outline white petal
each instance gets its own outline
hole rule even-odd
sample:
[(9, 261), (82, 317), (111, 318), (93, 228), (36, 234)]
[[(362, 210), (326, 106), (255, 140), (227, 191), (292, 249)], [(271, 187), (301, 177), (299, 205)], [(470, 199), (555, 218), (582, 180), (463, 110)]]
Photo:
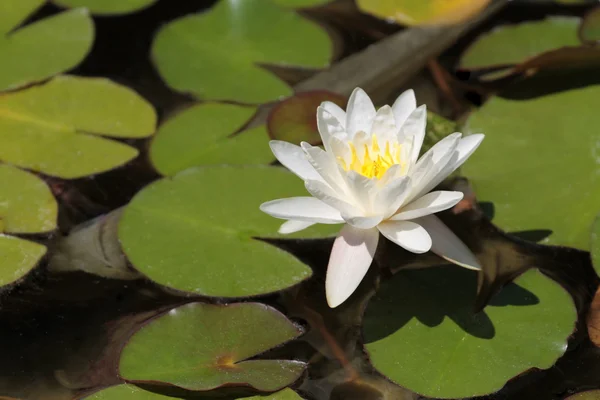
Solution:
[(402, 170), (402, 166), (398, 164), (395, 164), (390, 167), (379, 180), (379, 186), (383, 187), (384, 186), (395, 179), (402, 176), (401, 174)]
[(460, 139), (456, 148), (455, 153), (446, 166), (440, 171), (433, 178), (428, 186), (434, 188), (459, 167), (468, 159), (479, 146), (484, 138), (484, 134), (474, 134)]
[(454, 191), (436, 191), (427, 194), (410, 203), (402, 208), (400, 212), (392, 217), (391, 220), (410, 220), (445, 210), (454, 206), (462, 199), (464, 195), (462, 192)]
[(317, 126), (324, 146), (327, 151), (331, 151), (330, 146), (330, 139), (334, 134), (344, 132), (344, 128), (342, 124), (330, 113), (321, 106), (317, 108)]
[(353, 205), (340, 199), (338, 194), (333, 189), (323, 182), (317, 181), (309, 180), (304, 183), (306, 188), (309, 193), (318, 199), (340, 211), (341, 214), (354, 217), (363, 215), (362, 211)]
[(345, 178), (342, 174), (341, 168), (332, 154), (328, 153), (321, 148), (312, 146), (306, 142), (302, 142), (301, 146), (307, 156), (307, 158), (310, 163), (318, 173), (323, 181), (324, 181), (338, 193), (347, 193), (347, 188)]
[(346, 176), (349, 188), (355, 200), (354, 203), (358, 208), (359, 206), (364, 213), (369, 214), (373, 212), (373, 204), (375, 196), (377, 192), (377, 179), (371, 179), (354, 171), (349, 171)]
[(278, 199), (261, 204), (260, 210), (274, 217), (284, 219), (291, 219), (300, 221), (329, 224), (334, 224), (344, 222), (338, 210), (313, 197), (293, 197), (295, 198)]
[(328, 304), (331, 308), (335, 308), (349, 298), (359, 285), (371, 264), (376, 250), (379, 237), (379, 232), (375, 229), (363, 230), (346, 225), (341, 231), (339, 236), (335, 240), (331, 253), (327, 269), (326, 280), (326, 295)]
[(416, 100), (414, 92), (411, 88), (401, 94), (396, 100), (392, 106), (392, 108), (395, 118), (397, 127), (401, 127), (408, 117), (416, 108)]
[[(392, 139), (398, 131), (398, 127), (397, 127), (393, 112), (390, 106), (386, 105), (378, 110), (374, 119), (373, 124), (371, 130), (371, 134), (376, 136), (379, 140), (385, 141)], [(379, 147), (383, 147), (381, 143)]]
[(337, 159), (338, 157), (343, 159), (347, 164), (351, 162), (351, 152), (349, 147), (347, 141), (342, 140), (334, 136), (329, 139), (329, 152), (331, 152), (333, 156)]
[(479, 271), (481, 267), (477, 259), (467, 246), (435, 215), (430, 215), (414, 220), (423, 226), (428, 232), (432, 239), (432, 244), (431, 251), (443, 258), (462, 267)]
[(288, 220), (281, 225), (278, 231), (281, 234), (289, 234), (301, 231), (315, 224), (316, 223), (306, 221)]
[(383, 219), (383, 215), (363, 217), (361, 216), (351, 217), (347, 216), (342, 213), (342, 216), (347, 223), (355, 228), (362, 229), (369, 229), (373, 228), (379, 224)]
[(323, 180), (317, 172), (308, 160), (307, 161), (306, 155), (302, 149), (298, 146), (284, 141), (272, 140), (269, 144), (274, 155), (280, 163), (302, 179)]
[(406, 176), (400, 177), (390, 182), (377, 193), (374, 203), (374, 208), (377, 213), (382, 213), (386, 219), (387, 218), (395, 213), (403, 203), (406, 198), (410, 193), (410, 178)]
[(360, 88), (356, 88), (352, 93), (349, 99), (346, 114), (346, 132), (352, 137), (357, 132), (361, 131), (369, 133), (376, 113), (376, 110), (369, 96)]
[(424, 253), (430, 250), (432, 243), (431, 237), (424, 228), (420, 225), (411, 221), (386, 221), (386, 222), (379, 224), (377, 228), (386, 238), (407, 250), (414, 253)]
[(411, 165), (416, 163), (421, 149), (425, 134), (427, 119), (426, 121), (427, 113), (426, 106), (422, 105), (413, 111), (406, 120), (400, 129), (399, 134), (399, 141), (402, 142), (407, 138), (412, 137), (412, 141), (411, 152), (409, 161)]
[(346, 112), (340, 107), (336, 104), (332, 102), (328, 101), (325, 101), (321, 103), (320, 107), (324, 108), (329, 113), (338, 120), (342, 127), (345, 127), (346, 116)]

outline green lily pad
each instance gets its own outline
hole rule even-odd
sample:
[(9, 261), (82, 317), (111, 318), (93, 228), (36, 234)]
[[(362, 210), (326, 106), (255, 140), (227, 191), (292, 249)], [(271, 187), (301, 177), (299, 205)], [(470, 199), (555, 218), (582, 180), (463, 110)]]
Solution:
[(266, 164), (275, 160), (268, 145), (269, 138), (263, 125), (239, 133), (231, 137), (233, 133), (240, 129), (257, 112), (255, 107), (245, 107), (229, 104), (204, 103), (190, 107), (167, 121), (161, 126), (152, 142), (150, 149), (150, 159), (157, 170), (164, 175), (171, 175), (194, 166), (221, 164)]
[[(277, 392), (272, 394), (264, 395), (260, 395), (249, 397), (244, 397), (243, 399), (248, 400), (303, 400), (297, 393), (287, 387), (286, 389)], [(242, 400), (241, 398), (237, 400)]]
[(600, 274), (600, 214), (594, 222), (592, 226), (591, 235), (591, 249), (590, 247), (591, 252), (592, 264), (599, 276)]
[(0, 65), (0, 91), (17, 88), (28, 84), (46, 79), (57, 74), (73, 68), (83, 60), (92, 46), (94, 35), (94, 29), (93, 22), (85, 9), (77, 9), (61, 13), (22, 27), (17, 28), (25, 19), (45, 2), (42, 0), (0, 1), (0, 57), (2, 61)]
[(56, 228), (58, 208), (56, 201), (44, 181), (30, 173), (5, 164), (0, 164), (0, 217), (3, 226), (1, 231), (15, 233), (31, 233), (50, 232)]
[(141, 389), (133, 385), (127, 384), (123, 384), (104, 389), (84, 398), (87, 400), (162, 400), (173, 399), (172, 397), (166, 396)]
[(332, 44), (326, 32), (312, 22), (304, 19), (293, 11), (276, 5), (269, 0), (222, 0), (204, 14), (186, 16), (166, 25), (157, 35), (152, 47), (153, 59), (159, 72), (168, 85), (179, 91), (193, 94), (198, 97), (258, 104), (273, 101), (292, 94), (292, 88), (259, 65), (263, 64), (312, 68), (323, 68), (327, 66), (332, 54)]
[[(290, 254), (252, 237), (274, 237), (281, 222), (259, 211), (259, 205), (268, 200), (307, 194), (302, 181), (282, 168), (262, 166), (247, 167), (213, 166), (186, 170), (170, 178), (166, 178), (149, 185), (136, 195), (126, 208), (120, 222), (119, 236), (124, 252), (136, 269), (158, 283), (180, 290), (208, 296), (235, 297), (259, 295), (284, 289), (311, 277), (311, 270)], [(340, 226), (319, 225), (301, 232), (302, 237), (321, 236), (338, 231)]]
[(341, 107), (345, 108), (346, 102), (345, 97), (335, 93), (323, 90), (298, 93), (280, 102), (271, 110), (267, 122), (267, 127), (270, 137), (277, 140), (281, 140), (295, 144), (299, 144), (303, 141), (316, 145), (321, 143), (321, 138), (317, 126), (317, 121), (316, 117), (317, 109), (322, 102), (327, 101), (333, 102)]
[(564, 400), (600, 400), (600, 390), (590, 390), (592, 391), (587, 391), (578, 393), (574, 395), (568, 397)]
[(52, 0), (55, 4), (65, 7), (73, 8), (76, 7), (84, 7), (94, 14), (105, 15), (125, 14), (141, 10), (150, 6), (158, 0)]
[(421, 0), (417, 1), (413, 0), (357, 0), (357, 5), (361, 11), (389, 21), (393, 21), (407, 25), (450, 24), (458, 23), (466, 20), (472, 17), (485, 8), (490, 0)]
[[(577, 35), (578, 18), (558, 17), (552, 17), (542, 21), (528, 22), (515, 25), (508, 25), (497, 28), (486, 35), (482, 36), (467, 49), (460, 60), (460, 68), (471, 70), (505, 66), (510, 67), (517, 65), (549, 51), (568, 46), (576, 46), (580, 44)], [(510, 68), (500, 73), (495, 73), (490, 77), (497, 78), (510, 72)]]
[(332, 1), (333, 0), (272, 0), (272, 2), (278, 5), (286, 7), (297, 8), (303, 8), (314, 7), (318, 6), (323, 5)]
[(206, 391), (228, 386), (245, 386), (261, 391), (273, 392), (292, 384), (304, 372), (306, 364), (291, 360), (247, 360), (297, 337), (303, 332), (282, 314), (269, 306), (257, 303), (240, 303), (228, 305), (215, 305), (200, 303), (192, 303), (175, 309), (152, 321), (135, 334), (126, 345), (121, 355), (119, 370), (120, 376), (130, 382), (166, 385), (193, 391)]
[(472, 311), (476, 289), (476, 273), (452, 266), (403, 271), (384, 283), (368, 305), (365, 313), (363, 329), (366, 350), (374, 367), (384, 375), (401, 386), (425, 396), (439, 398), (459, 398), (479, 396), (497, 391), (510, 379), (532, 368), (545, 369), (551, 367), (567, 348), (567, 339), (575, 328), (577, 313), (569, 294), (559, 285), (536, 270), (530, 270), (502, 290), (482, 312), (474, 315)]
[(600, 195), (600, 177), (597, 173), (600, 150), (600, 132), (589, 127), (600, 124), (600, 115), (590, 106), (600, 95), (600, 87), (592, 86), (587, 88), (572, 90), (524, 101), (518, 101), (493, 98), (471, 116), (468, 122), (468, 129), (472, 132), (483, 132), (487, 136), (482, 145), (462, 168), (462, 172), (470, 179), (479, 200), (493, 203), (495, 212), (494, 223), (507, 231), (521, 231), (547, 229), (553, 232), (544, 243), (564, 245), (584, 249), (589, 249), (589, 234), (592, 222), (598, 211), (598, 199)]
[(104, 138), (97, 135), (121, 138), (143, 138), (151, 135), (155, 129), (156, 116), (152, 106), (133, 91), (108, 80), (62, 76), (54, 79), (45, 84), (6, 94), (0, 97), (0, 160), (49, 175), (70, 179), (106, 171), (126, 163), (139, 153), (136, 149), (122, 143)]
[(596, 7), (588, 12), (583, 19), (579, 28), (579, 37), (582, 42), (586, 43), (595, 44), (600, 42), (600, 7)]
[[(51, 192), (44, 182), (35, 175), (3, 163), (0, 167), (0, 217), (1, 227), (0, 231), (8, 233), (43, 233), (53, 231), (56, 227), (58, 206)], [(32, 268), (36, 266), (46, 252), (46, 247), (37, 243), (16, 237), (0, 234), (0, 252), (2, 256), (0, 266), (0, 285), (5, 285), (15, 282), (27, 274)]]

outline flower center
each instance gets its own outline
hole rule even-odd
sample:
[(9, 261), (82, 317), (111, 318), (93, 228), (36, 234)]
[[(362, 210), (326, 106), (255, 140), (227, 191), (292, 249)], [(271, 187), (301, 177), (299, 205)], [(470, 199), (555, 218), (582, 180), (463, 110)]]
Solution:
[(348, 142), (351, 152), (351, 159), (348, 164), (342, 157), (338, 157), (339, 162), (346, 171), (354, 171), (366, 177), (380, 179), (391, 166), (398, 164), (403, 164), (400, 159), (401, 155), (401, 144), (386, 142), (384, 151), (382, 152), (376, 137), (374, 134), (370, 145), (365, 143), (363, 146), (360, 157), (354, 143)]

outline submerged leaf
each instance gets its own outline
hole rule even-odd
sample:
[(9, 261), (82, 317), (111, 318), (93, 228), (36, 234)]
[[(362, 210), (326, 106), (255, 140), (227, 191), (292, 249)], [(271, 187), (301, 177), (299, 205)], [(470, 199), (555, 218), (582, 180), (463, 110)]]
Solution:
[(93, 14), (106, 15), (125, 14), (141, 10), (157, 2), (159, 0), (51, 0), (58, 5), (71, 8), (78, 7), (84, 7), (90, 10)]
[(271, 307), (257, 303), (242, 303), (226, 305), (215, 305), (200, 303), (192, 303), (172, 310), (157, 319), (153, 320), (134, 335), (123, 350), (119, 366), (120, 375), (129, 382), (171, 386), (194, 391), (207, 391), (223, 387), (243, 386), (262, 391), (273, 392), (291, 384), (304, 372), (305, 364), (299, 361), (248, 359), (299, 336), (302, 332), (283, 315)]
[(598, 211), (598, 199), (600, 195), (600, 176), (596, 173), (600, 156), (600, 132), (589, 128), (600, 124), (600, 116), (591, 105), (600, 95), (600, 87), (593, 86), (525, 101), (517, 101), (493, 98), (471, 116), (468, 122), (470, 132), (485, 132), (486, 138), (483, 144), (462, 168), (464, 175), (469, 177), (479, 200), (494, 203), (494, 223), (507, 231), (550, 230), (551, 234), (545, 242), (549, 243), (588, 249), (591, 224)]
[[(175, 289), (208, 296), (229, 297), (253, 296), (285, 289), (310, 277), (312, 271), (290, 254), (252, 237), (274, 237), (281, 222), (259, 211), (259, 204), (272, 199), (306, 194), (302, 181), (282, 168), (262, 166), (248, 167), (213, 166), (186, 170), (172, 177), (160, 180), (148, 186), (135, 196), (125, 210), (120, 222), (119, 237), (124, 251), (135, 268), (152, 280)], [(305, 236), (321, 236), (339, 230), (337, 226), (320, 225), (301, 233)]]
[(327, 66), (332, 52), (332, 46), (328, 35), (313, 23), (304, 19), (293, 11), (277, 6), (269, 0), (222, 0), (206, 13), (186, 16), (168, 24), (157, 34), (152, 49), (153, 60), (159, 72), (168, 85), (175, 89), (198, 97), (258, 104), (276, 100), (292, 93), (291, 88), (277, 77), (258, 65), (261, 64), (285, 66), (289, 65), (310, 68), (322, 68)]
[(153, 164), (160, 173), (169, 176), (193, 166), (224, 164), (235, 165), (252, 164), (267, 164), (274, 159), (268, 145), (268, 137), (263, 126), (245, 130), (232, 136), (231, 135), (247, 123), (255, 112), (257, 108), (225, 104), (206, 103), (193, 106), (183, 111), (165, 122), (159, 129), (150, 147), (150, 157)]
[(93, 22), (85, 9), (78, 9), (65, 12), (46, 18), (26, 26), (17, 28), (20, 23), (44, 3), (39, 0), (0, 1), (0, 60), (0, 91), (20, 87), (30, 83), (40, 81), (75, 67), (81, 62), (91, 48), (94, 36), (94, 29)]
[(530, 270), (500, 292), (481, 313), (472, 313), (476, 284), (475, 273), (453, 266), (403, 271), (384, 283), (366, 308), (363, 329), (366, 349), (372, 363), (379, 372), (398, 384), (427, 397), (444, 398), (460, 398), (484, 395), (498, 390), (510, 379), (532, 368), (549, 369), (566, 350), (568, 338), (575, 328), (577, 313), (569, 294), (559, 285), (535, 270)]
[(154, 131), (156, 116), (152, 106), (131, 90), (105, 79), (95, 79), (66, 76), (56, 78), (43, 85), (33, 87), (0, 96), (0, 160), (49, 175), (70, 179), (106, 171), (130, 160), (139, 153), (136, 149), (122, 143), (104, 138), (99, 135), (123, 138), (143, 138), (151, 135)]
[(453, 24), (470, 19), (484, 9), (490, 0), (380, 0), (357, 0), (358, 7), (364, 12), (386, 20), (408, 25)]

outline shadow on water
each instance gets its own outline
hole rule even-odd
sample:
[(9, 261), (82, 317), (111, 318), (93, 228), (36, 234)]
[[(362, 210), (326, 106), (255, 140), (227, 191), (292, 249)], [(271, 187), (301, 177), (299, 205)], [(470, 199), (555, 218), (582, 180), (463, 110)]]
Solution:
[[(483, 339), (491, 339), (496, 335), (493, 323), (485, 311), (473, 313), (476, 290), (476, 274), (472, 271), (452, 266), (445, 266), (420, 270), (402, 271), (383, 285), (369, 306), (365, 320), (365, 341), (369, 343), (382, 339), (394, 333), (415, 318), (428, 327), (439, 326), (446, 318), (450, 318), (460, 329), (472, 336)], [(528, 306), (538, 304), (539, 300), (535, 294), (512, 282), (490, 301), (489, 306), (493, 307), (514, 306)]]

